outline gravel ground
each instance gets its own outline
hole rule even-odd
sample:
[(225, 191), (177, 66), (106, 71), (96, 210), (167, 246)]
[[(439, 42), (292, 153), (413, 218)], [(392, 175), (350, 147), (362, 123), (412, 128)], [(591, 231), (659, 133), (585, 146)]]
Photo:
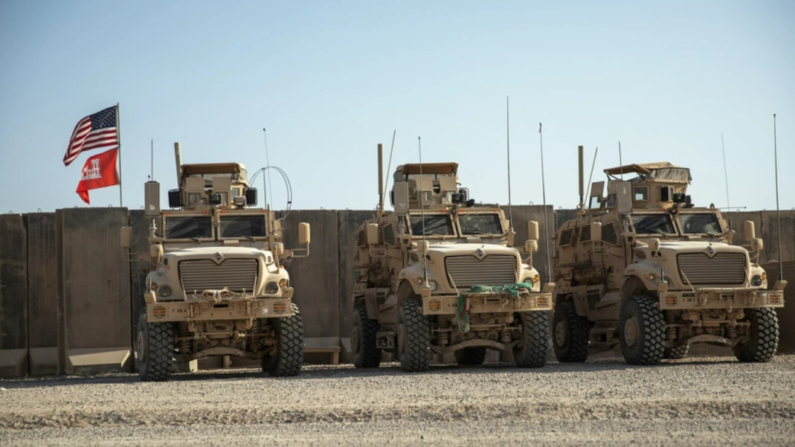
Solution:
[(724, 358), (687, 359), (652, 367), (633, 367), (616, 358), (583, 364), (552, 364), (538, 370), (522, 370), (502, 364), (473, 368), (439, 366), (424, 374), (403, 374), (395, 363), (376, 370), (360, 371), (347, 365), (336, 367), (306, 367), (300, 377), (273, 379), (251, 370), (178, 374), (168, 383), (141, 383), (134, 375), (115, 375), (87, 378), (70, 377), (39, 380), (0, 381), (0, 445), (266, 445), (466, 445), (498, 444), (577, 445), (585, 442), (608, 445), (638, 443), (649, 445), (795, 445), (795, 356), (779, 356), (769, 364), (743, 364)]

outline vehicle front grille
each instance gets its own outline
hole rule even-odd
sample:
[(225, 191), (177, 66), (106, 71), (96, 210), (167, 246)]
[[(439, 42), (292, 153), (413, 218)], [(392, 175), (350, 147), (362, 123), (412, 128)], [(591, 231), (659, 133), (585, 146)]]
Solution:
[(686, 276), (687, 280), (680, 274), (684, 283), (688, 281), (694, 285), (740, 285), (744, 283), (746, 278), (746, 255), (741, 253), (717, 253), (712, 259), (703, 253), (686, 253), (677, 256), (679, 268)]
[(445, 266), (449, 277), (457, 288), (467, 288), (473, 285), (481, 285), (496, 286), (516, 283), (516, 257), (508, 255), (491, 255), (479, 260), (472, 255), (465, 256), (453, 256), (445, 258)]
[(181, 261), (178, 266), (183, 289), (187, 294), (200, 293), (205, 290), (219, 290), (227, 287), (230, 291), (243, 292), (244, 288), (248, 293), (253, 291), (257, 280), (258, 268), (258, 261), (254, 259), (241, 259), (229, 258), (218, 264), (208, 259)]

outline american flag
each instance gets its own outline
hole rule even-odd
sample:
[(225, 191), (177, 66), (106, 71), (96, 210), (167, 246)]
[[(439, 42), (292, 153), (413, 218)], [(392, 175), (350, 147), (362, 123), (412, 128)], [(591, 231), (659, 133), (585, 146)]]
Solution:
[(77, 158), (80, 154), (83, 151), (106, 147), (114, 146), (118, 144), (117, 123), (117, 106), (113, 106), (81, 119), (76, 125), (70, 140), (69, 146), (64, 157), (63, 161), (66, 167)]

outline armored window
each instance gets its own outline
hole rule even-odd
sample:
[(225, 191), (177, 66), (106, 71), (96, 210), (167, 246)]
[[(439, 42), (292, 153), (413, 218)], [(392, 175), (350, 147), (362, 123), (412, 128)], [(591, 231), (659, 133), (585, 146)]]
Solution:
[(666, 213), (664, 214), (635, 214), (631, 215), (631, 219), (636, 232), (639, 234), (677, 234), (669, 215)]
[(608, 195), (605, 205), (607, 207), (614, 207), (616, 206), (617, 196), (615, 193)]
[(366, 246), (366, 231), (364, 230), (360, 230), (357, 235), (357, 246), (362, 247)]
[(711, 235), (720, 234), (721, 232), (719, 221), (714, 213), (705, 213), (701, 214), (679, 214), (679, 221), (683, 234), (707, 234)]
[(420, 215), (410, 215), (411, 225), (411, 231), (413, 235), (439, 236), (440, 235), (454, 235), (454, 232), (451, 219), (449, 215), (438, 215), (426, 214), (424, 217), (424, 226), (423, 223), (423, 217)]
[(646, 187), (635, 187), (634, 190), (634, 200), (637, 201), (647, 201), (648, 199), (648, 188)]
[(165, 222), (165, 235), (166, 239), (210, 239), (213, 237), (212, 232), (212, 219), (210, 215), (204, 216), (180, 216), (166, 217)]
[(580, 242), (587, 242), (591, 240), (591, 230), (590, 225), (586, 225), (581, 228), (580, 235)]
[(603, 225), (601, 230), (602, 236), (602, 242), (607, 243), (614, 245), (618, 245), (617, 242), (618, 242), (617, 235), (615, 227), (613, 223), (608, 223), (610, 224)]
[(571, 228), (562, 231), (560, 237), (559, 245), (562, 246), (567, 246), (571, 244), (572, 240), (573, 232), (573, 228)]
[(469, 214), (459, 213), (458, 217), (462, 235), (503, 234), (503, 231), (499, 216), (497, 213), (484, 214)]
[(394, 246), (395, 244), (395, 238), (393, 226), (390, 224), (383, 226), (383, 239), (386, 244)]
[(221, 215), (220, 222), (220, 238), (254, 238), (267, 236), (265, 218), (263, 215), (227, 215)]

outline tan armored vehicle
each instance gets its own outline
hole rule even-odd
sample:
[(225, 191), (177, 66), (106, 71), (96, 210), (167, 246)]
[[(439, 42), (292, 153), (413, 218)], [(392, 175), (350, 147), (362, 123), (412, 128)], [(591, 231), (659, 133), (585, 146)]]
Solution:
[(785, 281), (778, 281), (769, 291), (765, 272), (758, 263), (763, 240), (755, 238), (753, 222), (747, 221), (744, 226), (746, 246), (730, 246), (734, 233), (716, 208), (695, 208), (686, 192), (691, 180), (690, 170), (666, 162), (628, 165), (607, 170), (607, 196), (603, 198), (605, 182), (592, 183), (588, 210), (583, 205), (582, 147), (580, 147), (580, 205), (578, 217), (563, 224), (555, 234), (556, 251), (554, 272), (556, 304), (552, 332), (553, 345), (558, 361), (581, 362), (588, 358), (589, 348), (610, 348), (619, 342), (624, 357), (629, 364), (658, 364), (663, 358), (676, 359), (686, 356), (690, 343), (708, 343), (732, 347), (737, 358), (745, 362), (767, 362), (773, 357), (777, 349), (779, 333), (775, 307), (783, 307)]
[[(136, 339), (137, 365), (143, 381), (167, 380), (175, 362), (185, 362), (209, 356), (236, 356), (261, 360), (263, 370), (273, 376), (293, 376), (299, 373), (303, 360), (303, 326), (298, 307), (292, 301), (293, 289), (283, 263), (293, 258), (307, 256), (311, 230), (306, 222), (299, 224), (299, 243), (307, 247), (300, 250), (284, 250), (280, 223), (269, 209), (255, 209), (257, 190), (249, 186), (245, 167), (239, 163), (182, 164), (179, 145), (175, 144), (179, 188), (169, 191), (169, 206), (178, 210), (159, 210), (159, 183), (146, 183), (146, 216), (151, 222), (149, 240), (151, 261), (155, 268), (147, 277), (145, 295), (146, 313), (140, 317)], [(123, 246), (130, 247), (131, 231), (128, 227), (122, 231)]]
[[(405, 164), (396, 169), (391, 194), (394, 212), (383, 213), (383, 195), (382, 152), (379, 144), (379, 208), (374, 218), (362, 225), (357, 234), (358, 249), (355, 255), (352, 349), (356, 368), (379, 367), (383, 351), (394, 352), (405, 372), (428, 371), (433, 353), (441, 355), (453, 352), (458, 365), (477, 365), (483, 363), (488, 349), (512, 352), (517, 365), (523, 367), (540, 367), (546, 363), (549, 341), (547, 311), (552, 309), (551, 283), (541, 292), (538, 272), (532, 267), (530, 254), (525, 260), (512, 246), (513, 232), (500, 208), (475, 206), (466, 188), (459, 188), (456, 163)], [(531, 253), (537, 249), (538, 225), (531, 221), (526, 249)]]

